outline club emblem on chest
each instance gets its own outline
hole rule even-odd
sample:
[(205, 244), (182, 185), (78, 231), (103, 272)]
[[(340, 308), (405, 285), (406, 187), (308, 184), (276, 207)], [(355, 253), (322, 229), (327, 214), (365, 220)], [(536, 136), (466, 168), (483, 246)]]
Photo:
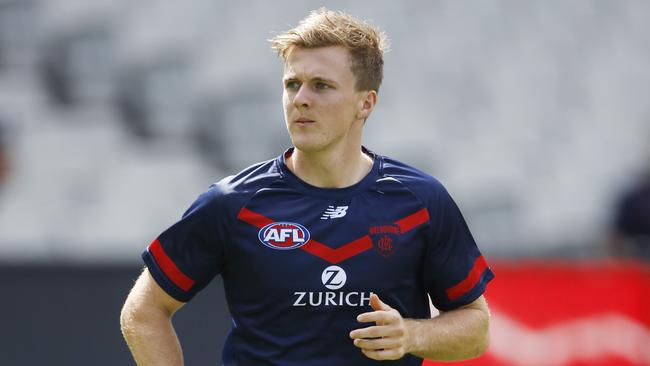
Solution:
[(386, 224), (388, 225), (383, 225), (371, 227), (369, 231), (374, 248), (384, 257), (388, 257), (394, 253), (397, 247), (401, 233), (399, 225), (394, 224)]

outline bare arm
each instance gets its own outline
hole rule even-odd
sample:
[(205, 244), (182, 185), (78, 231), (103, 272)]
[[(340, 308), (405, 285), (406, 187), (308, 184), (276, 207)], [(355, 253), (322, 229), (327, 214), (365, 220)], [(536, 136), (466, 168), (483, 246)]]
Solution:
[(409, 345), (409, 353), (424, 358), (441, 361), (452, 361), (478, 357), (485, 351), (489, 343), (489, 311), (485, 300), (482, 296), (473, 302), (463, 307), (447, 312), (443, 312), (435, 318), (422, 320), (406, 319), (405, 323), (410, 336)]
[(377, 325), (352, 331), (350, 335), (354, 342), (355, 346), (359, 347), (367, 357), (379, 360), (398, 359), (409, 353), (420, 357), (438, 361), (448, 361), (468, 359), (482, 355), (489, 343), (489, 311), (485, 300), (482, 296), (466, 306), (443, 313), (431, 319), (403, 319), (398, 312), (382, 302), (374, 293), (371, 297), (371, 305), (375, 311), (359, 315), (358, 320), (362, 322), (375, 322)]
[(145, 268), (133, 287), (122, 308), (120, 320), (122, 333), (138, 366), (179, 366), (183, 365), (182, 350), (171, 321), (173, 315), (184, 303), (177, 301), (166, 293), (154, 280), (147, 269)]

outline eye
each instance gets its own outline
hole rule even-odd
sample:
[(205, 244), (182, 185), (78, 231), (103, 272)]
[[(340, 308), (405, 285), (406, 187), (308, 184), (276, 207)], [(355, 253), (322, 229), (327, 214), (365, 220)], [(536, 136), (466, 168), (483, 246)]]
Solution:
[(315, 85), (315, 89), (318, 90), (326, 90), (331, 88), (328, 84), (321, 82), (317, 82)]
[(297, 81), (293, 80), (290, 80), (285, 83), (285, 89), (290, 90), (295, 90), (299, 89), (300, 85), (301, 84)]

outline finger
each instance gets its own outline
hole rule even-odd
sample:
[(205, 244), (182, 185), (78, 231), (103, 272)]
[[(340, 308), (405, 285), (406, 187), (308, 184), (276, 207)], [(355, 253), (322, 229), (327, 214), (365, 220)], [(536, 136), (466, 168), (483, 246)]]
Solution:
[(403, 357), (404, 353), (398, 348), (391, 348), (393, 349), (381, 350), (367, 350), (363, 349), (361, 350), (366, 357), (376, 360), (395, 360)]
[(350, 338), (355, 339), (360, 339), (364, 338), (368, 339), (370, 338), (393, 337), (398, 337), (403, 335), (403, 331), (401, 328), (392, 326), (371, 326), (366, 328), (357, 329), (350, 332)]
[(393, 311), (385, 311), (381, 310), (379, 311), (375, 311), (371, 312), (363, 313), (357, 316), (357, 321), (364, 323), (371, 322), (375, 322), (382, 325), (396, 321), (398, 317)]
[(371, 293), (370, 298), (370, 303), (371, 307), (375, 310), (391, 310), (392, 308), (388, 305), (383, 302), (378, 296), (377, 294), (373, 293)]
[(353, 342), (355, 346), (362, 349), (371, 350), (376, 350), (397, 348), (402, 346), (400, 339), (396, 337), (387, 337), (389, 338), (366, 339), (355, 339)]

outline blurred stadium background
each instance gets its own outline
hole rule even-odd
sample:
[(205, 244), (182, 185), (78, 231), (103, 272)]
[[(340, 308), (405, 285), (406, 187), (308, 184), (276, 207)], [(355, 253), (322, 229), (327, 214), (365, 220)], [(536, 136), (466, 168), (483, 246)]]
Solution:
[[(119, 334), (118, 311), (141, 266), (138, 254), (158, 233), (177, 220), (189, 203), (211, 183), (254, 162), (274, 157), (288, 147), (281, 107), (281, 64), (265, 40), (297, 23), (309, 10), (324, 6), (347, 11), (382, 27), (392, 40), (378, 106), (366, 127), (366, 147), (410, 163), (441, 179), (456, 199), (497, 276), (487, 294), (494, 311), (493, 344), (488, 355), (468, 365), (650, 365), (650, 272), (642, 254), (620, 245), (614, 228), (620, 199), (650, 168), (650, 2), (638, 0), (496, 1), (292, 1), (141, 0), (0, 0), (0, 284), (4, 294), (0, 307), (0, 365), (114, 365), (132, 362)], [(189, 365), (216, 365), (229, 321), (219, 279), (177, 315), (176, 323)], [(623, 261), (611, 253), (628, 255)]]

